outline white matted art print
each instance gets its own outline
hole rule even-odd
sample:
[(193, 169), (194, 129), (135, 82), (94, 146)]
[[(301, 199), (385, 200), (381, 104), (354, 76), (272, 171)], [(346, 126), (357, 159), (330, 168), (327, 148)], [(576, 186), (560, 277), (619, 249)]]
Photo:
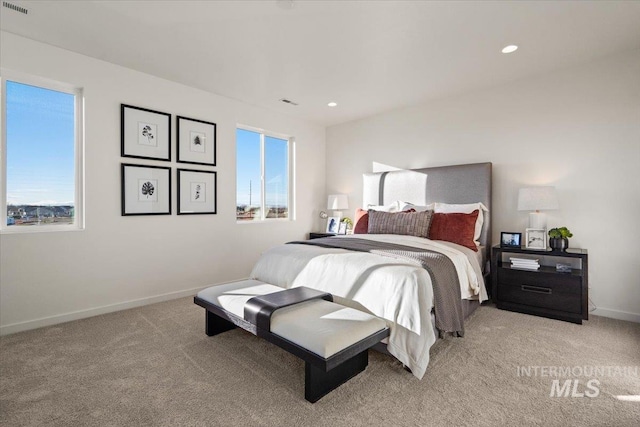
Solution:
[(191, 196), (190, 201), (193, 203), (206, 203), (206, 182), (191, 182)]
[(177, 119), (177, 161), (183, 163), (198, 164), (212, 166), (216, 166), (216, 125), (215, 123), (178, 116)]
[(205, 133), (201, 132), (195, 132), (191, 131), (190, 134), (189, 144), (189, 148), (191, 152), (202, 153), (206, 153), (206, 145), (207, 137)]
[(121, 104), (121, 157), (128, 157), (170, 161), (171, 159), (170, 141), (171, 123), (171, 115), (167, 113)]
[(217, 176), (216, 172), (209, 171), (177, 169), (178, 195), (178, 215), (191, 214), (216, 214), (216, 186)]
[(526, 248), (529, 249), (542, 250), (546, 250), (546, 229), (542, 229), (526, 228)]
[(148, 202), (158, 202), (158, 194), (157, 190), (158, 186), (158, 180), (150, 178), (144, 178), (138, 180), (138, 201), (143, 203)]
[(135, 215), (158, 215), (171, 214), (171, 167), (149, 166), (126, 164), (121, 164), (121, 193), (122, 201), (121, 212), (122, 216)]
[(157, 130), (158, 126), (156, 124), (144, 122), (138, 122), (138, 145), (158, 147), (158, 140), (157, 136), (158, 134)]

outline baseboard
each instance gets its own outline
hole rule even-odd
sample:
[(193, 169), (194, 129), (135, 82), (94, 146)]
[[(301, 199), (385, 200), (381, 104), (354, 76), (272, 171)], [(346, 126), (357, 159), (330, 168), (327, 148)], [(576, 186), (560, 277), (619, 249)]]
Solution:
[[(109, 313), (161, 302), (194, 295), (201, 290), (212, 285), (207, 286), (172, 292), (155, 296), (138, 299), (74, 312), (42, 318), (0, 326), (0, 336), (53, 325)], [(589, 314), (638, 323), (640, 323), (640, 314), (633, 313), (603, 308), (598, 308)]]
[(201, 290), (211, 285), (207, 286), (172, 292), (155, 296), (138, 299), (114, 304), (57, 315), (21, 322), (0, 326), (0, 336), (38, 328), (67, 322), (109, 313), (133, 308), (151, 304), (194, 295)]
[(589, 313), (598, 316), (606, 317), (621, 320), (633, 322), (640, 323), (640, 314), (632, 313), (621, 311), (604, 308), (598, 308)]

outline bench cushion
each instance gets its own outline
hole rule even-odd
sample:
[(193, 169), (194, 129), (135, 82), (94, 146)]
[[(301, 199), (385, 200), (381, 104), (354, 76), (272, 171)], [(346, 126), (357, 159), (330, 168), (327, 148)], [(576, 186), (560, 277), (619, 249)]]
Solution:
[(271, 319), (271, 332), (276, 334), (324, 358), (328, 358), (342, 350), (386, 328), (386, 322), (370, 314), (331, 302), (323, 300), (313, 300), (276, 310)]
[(202, 299), (223, 309), (241, 318), (244, 318), (244, 306), (249, 299), (257, 296), (282, 291), (284, 288), (269, 284), (256, 280), (243, 280), (239, 281), (213, 286), (198, 292), (197, 296)]
[[(386, 328), (386, 322), (370, 314), (334, 303), (322, 300), (313, 300), (276, 310), (271, 318), (271, 332), (312, 352), (325, 359), (377, 332)], [(201, 291), (196, 296), (229, 312), (237, 317), (244, 318), (244, 305), (249, 299), (259, 295), (264, 295), (284, 290), (283, 288), (255, 280), (244, 280), (211, 287)]]

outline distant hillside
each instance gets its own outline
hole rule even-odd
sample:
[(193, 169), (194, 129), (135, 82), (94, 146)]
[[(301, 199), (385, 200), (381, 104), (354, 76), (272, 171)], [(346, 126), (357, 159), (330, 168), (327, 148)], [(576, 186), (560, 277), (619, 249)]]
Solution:
[(27, 218), (50, 217), (69, 217), (74, 215), (74, 205), (7, 205), (7, 217), (11, 217), (15, 219)]

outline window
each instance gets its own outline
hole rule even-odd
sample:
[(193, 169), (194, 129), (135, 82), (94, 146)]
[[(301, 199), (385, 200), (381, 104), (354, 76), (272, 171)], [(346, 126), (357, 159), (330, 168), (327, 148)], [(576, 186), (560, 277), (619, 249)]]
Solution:
[(82, 205), (82, 91), (68, 85), (27, 78), (14, 79), (3, 73), (2, 86), (2, 106), (3, 130), (0, 168), (2, 181), (1, 216), (0, 228), (3, 232), (20, 231), (44, 231), (77, 229), (83, 228)]
[(289, 158), (290, 142), (288, 138), (245, 128), (238, 128), (236, 134), (237, 161), (236, 206), (237, 204), (236, 216), (238, 221), (248, 221), (278, 219), (291, 219), (290, 204), (290, 187)]

